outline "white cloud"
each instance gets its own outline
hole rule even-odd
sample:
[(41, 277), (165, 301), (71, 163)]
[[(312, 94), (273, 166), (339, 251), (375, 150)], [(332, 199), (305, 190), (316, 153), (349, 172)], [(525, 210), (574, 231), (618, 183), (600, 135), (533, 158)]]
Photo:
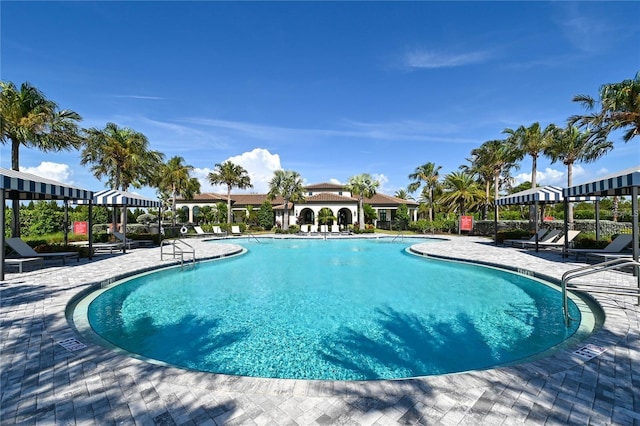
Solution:
[(342, 184), (339, 180), (335, 178), (331, 178), (330, 180), (329, 178), (329, 182), (333, 184), (339, 185), (343, 185)]
[(406, 53), (403, 59), (403, 63), (407, 68), (428, 69), (463, 66), (465, 65), (483, 62), (490, 58), (491, 54), (485, 51), (468, 52), (455, 54), (445, 53), (423, 50), (414, 50), (414, 51)]
[[(563, 187), (567, 187), (566, 169), (558, 170), (548, 167), (543, 170), (538, 170), (536, 174), (537, 178), (537, 183), (540, 185), (551, 185)], [(585, 175), (586, 171), (582, 166), (574, 164), (572, 171), (573, 182), (575, 183), (577, 178)], [(531, 181), (531, 173), (522, 173), (513, 177), (516, 186), (524, 182)]]
[(49, 162), (42, 162), (37, 167), (20, 167), (20, 171), (27, 173), (50, 179), (70, 185), (75, 184), (71, 179), (72, 171), (68, 165), (59, 163)]
[[(253, 187), (247, 190), (232, 189), (233, 193), (264, 193), (268, 192), (268, 183), (272, 179), (274, 171), (282, 169), (279, 154), (271, 154), (268, 150), (261, 148), (256, 148), (249, 152), (245, 152), (240, 155), (231, 157), (221, 162), (230, 161), (245, 168), (250, 176)], [(201, 182), (201, 192), (213, 192), (222, 194), (226, 194), (227, 188), (224, 186), (213, 186), (208, 182), (207, 175), (214, 169), (206, 168), (194, 168), (193, 175)]]
[(386, 189), (386, 185), (389, 181), (388, 177), (382, 173), (378, 174), (374, 173), (375, 174), (372, 174), (373, 179), (378, 181), (379, 183), (379, 187), (378, 187), (376, 192), (385, 194), (390, 192), (389, 191), (387, 187)]

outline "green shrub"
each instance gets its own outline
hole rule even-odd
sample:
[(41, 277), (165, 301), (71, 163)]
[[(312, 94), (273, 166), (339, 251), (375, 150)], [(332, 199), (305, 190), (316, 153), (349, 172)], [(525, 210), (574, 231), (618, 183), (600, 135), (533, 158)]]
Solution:
[(511, 239), (521, 239), (530, 237), (534, 234), (528, 231), (517, 229), (518, 230), (513, 230), (499, 231), (497, 234), (497, 242), (501, 244), (504, 240)]

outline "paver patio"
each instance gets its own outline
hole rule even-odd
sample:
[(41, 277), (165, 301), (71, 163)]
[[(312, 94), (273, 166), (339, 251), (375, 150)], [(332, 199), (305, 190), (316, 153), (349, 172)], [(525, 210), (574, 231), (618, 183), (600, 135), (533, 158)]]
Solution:
[[(171, 425), (272, 424), (276, 425), (341, 424), (366, 425), (411, 424), (471, 425), (550, 424), (597, 424), (640, 425), (640, 309), (630, 297), (595, 296), (606, 312), (605, 325), (578, 347), (590, 343), (606, 348), (602, 354), (587, 361), (573, 353), (574, 347), (537, 361), (510, 367), (406, 380), (357, 382), (261, 379), (195, 372), (150, 363), (89, 343), (71, 327), (65, 316), (67, 305), (73, 298), (93, 285), (136, 272), (168, 265), (173, 261), (160, 261), (160, 248), (130, 250), (126, 255), (106, 255), (61, 267), (53, 266), (24, 273), (9, 273), (0, 284), (1, 405), (0, 424)], [(416, 246), (421, 252), (482, 262), (498, 263), (528, 271), (539, 271), (556, 279), (579, 264), (564, 260), (556, 253), (535, 253), (494, 246), (485, 239), (470, 237), (451, 237), (449, 241)], [(200, 260), (222, 255), (239, 249), (230, 238), (227, 245), (211, 244), (201, 240), (191, 240)], [(57, 342), (75, 338), (87, 347), (75, 350), (67, 350)], [(634, 284), (634, 277), (618, 278)]]

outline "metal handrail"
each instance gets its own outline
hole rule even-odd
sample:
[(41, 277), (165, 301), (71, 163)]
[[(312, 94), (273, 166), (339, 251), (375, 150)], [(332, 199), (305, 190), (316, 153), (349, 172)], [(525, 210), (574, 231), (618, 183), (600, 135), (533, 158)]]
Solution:
[[(182, 268), (184, 265), (184, 254), (192, 254), (192, 266), (195, 266), (196, 260), (195, 248), (183, 240), (175, 238), (177, 239), (163, 240), (161, 246), (161, 260), (163, 260), (165, 254), (163, 248), (166, 243), (172, 246), (172, 253), (167, 254), (175, 259), (178, 255), (180, 258), (180, 263)], [(177, 244), (182, 244), (190, 248), (192, 250), (185, 250)]]
[(257, 240), (256, 241), (256, 242), (261, 243), (261, 242), (255, 235), (251, 233), (247, 233), (248, 236), (253, 237), (253, 239)]
[(637, 288), (612, 285), (590, 284), (582, 283), (570, 285), (572, 289), (580, 289), (587, 290), (593, 293), (612, 294), (626, 296), (638, 296), (638, 304), (640, 304), (640, 262), (630, 259), (625, 259), (621, 258), (608, 261), (593, 265), (589, 265), (568, 271), (563, 274), (561, 283), (563, 302), (563, 310), (566, 327), (569, 325), (569, 321), (574, 319), (569, 316), (567, 289), (570, 281), (577, 278), (613, 269), (618, 269), (629, 266), (636, 267), (635, 276), (639, 279)]
[(399, 237), (401, 238), (401, 242), (405, 241), (404, 240), (404, 235), (402, 231), (401, 230), (399, 234), (398, 234), (393, 238), (391, 242), (395, 242), (395, 240)]

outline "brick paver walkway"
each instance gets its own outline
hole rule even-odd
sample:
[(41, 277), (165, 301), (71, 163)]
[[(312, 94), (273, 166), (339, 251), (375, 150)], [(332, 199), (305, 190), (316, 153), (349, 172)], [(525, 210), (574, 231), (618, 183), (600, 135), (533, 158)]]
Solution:
[[(537, 361), (517, 366), (466, 373), (393, 381), (345, 382), (259, 379), (193, 372), (145, 362), (87, 342), (71, 327), (65, 315), (67, 306), (73, 298), (93, 285), (121, 276), (170, 264), (167, 260), (161, 261), (159, 248), (133, 250), (124, 255), (104, 256), (63, 267), (55, 266), (20, 274), (9, 274), (0, 285), (1, 404), (0, 424), (173, 425), (271, 424), (276, 425), (340, 424), (363, 425), (416, 424), (465, 425), (555, 424), (640, 425), (640, 310), (633, 298), (597, 296), (607, 316), (603, 327), (579, 346), (591, 343), (605, 348), (605, 352), (588, 362), (574, 354), (573, 347)], [(441, 256), (502, 264), (559, 278), (563, 272), (577, 266), (554, 254), (540, 254), (494, 246), (481, 238), (452, 238), (447, 242), (418, 245), (420, 251)], [(213, 244), (191, 239), (199, 258), (209, 258), (238, 250), (240, 246)], [(88, 346), (74, 351), (67, 350), (57, 343), (70, 338), (78, 339)], [(633, 277), (620, 275), (625, 280), (634, 285)]]

